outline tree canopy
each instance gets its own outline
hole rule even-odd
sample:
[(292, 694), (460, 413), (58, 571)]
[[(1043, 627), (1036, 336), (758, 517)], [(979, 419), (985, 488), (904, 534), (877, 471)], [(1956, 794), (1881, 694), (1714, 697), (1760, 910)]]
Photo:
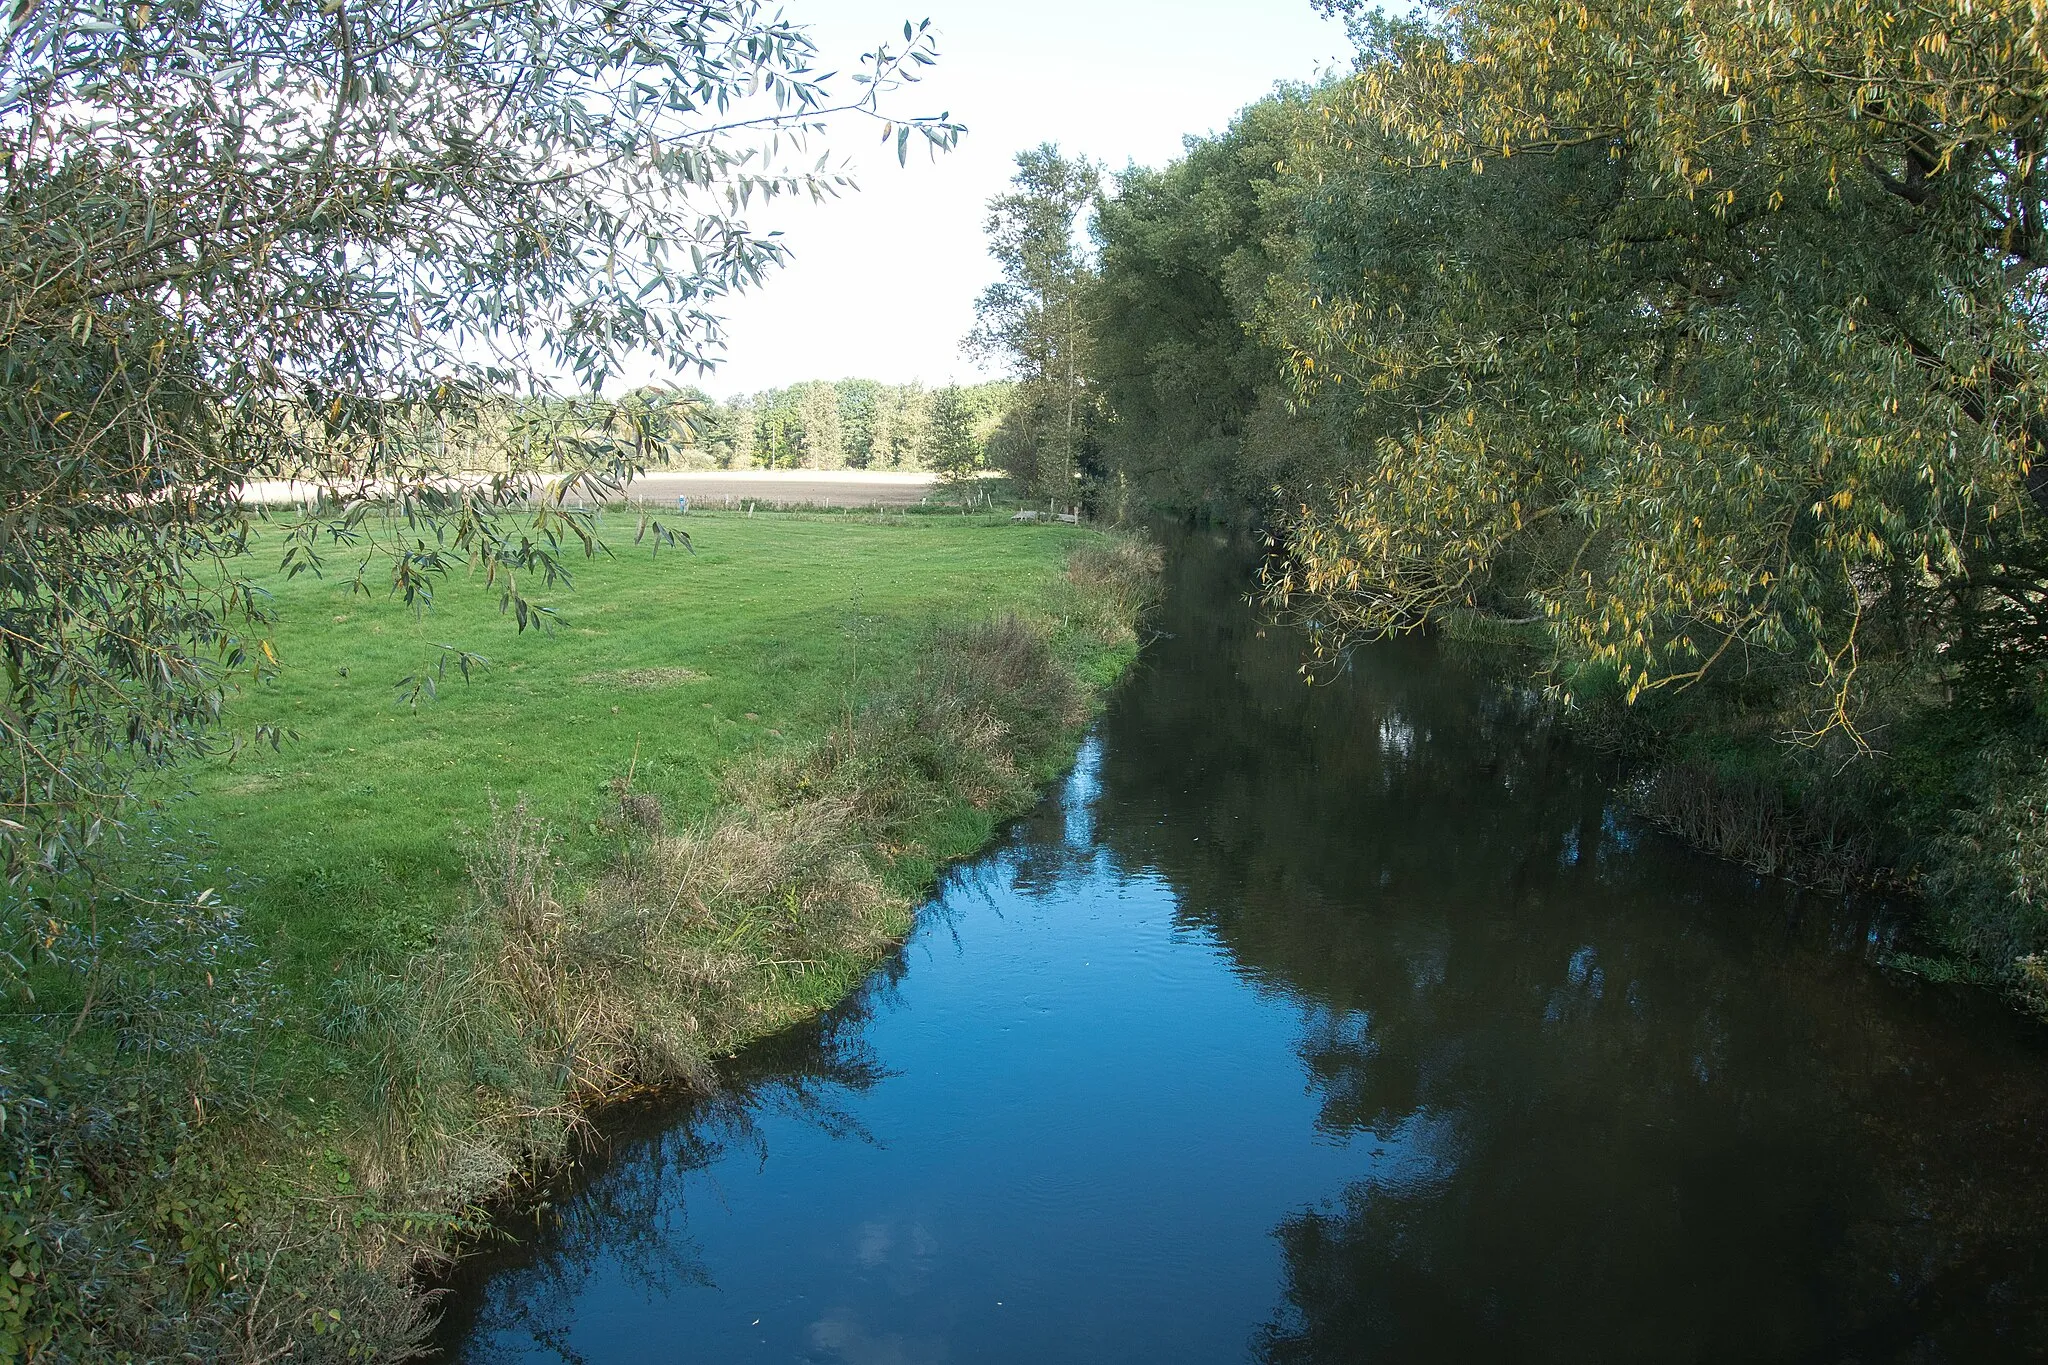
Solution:
[(1812, 689), (1802, 731), (1856, 733), (1870, 661), (1953, 640), (1986, 657), (2038, 650), (2048, 572), (2036, 532), (2040, 417), (2035, 116), (2025, 98), (2033, 19), (2018, 6), (1917, 12), (1892, 24), (1846, 4), (1792, 10), (1740, 0), (1668, 14), (1618, 4), (1566, 11), (1504, 2), (1431, 6), (1405, 19), (1338, 2), (1360, 44), (1356, 74), (1265, 102), (1168, 171), (1128, 175), (1100, 216), (1104, 261), (1095, 328), (1117, 419), (1108, 442), (1138, 472), (1139, 430), (1174, 429), (1173, 455), (1155, 445), (1147, 475), (1188, 474), (1211, 438), (1226, 444), (1195, 482), (1264, 481), (1254, 498), (1285, 523), (1293, 561), (1280, 590), (1305, 595), (1334, 636), (1411, 628), (1447, 611), (1476, 608), (1546, 620), (1565, 655), (1608, 671), (1631, 696), (1729, 671), (1792, 671)]
[(1852, 6), (1769, 7), (1740, 0), (1664, 16), (1611, 5), (1567, 14), (1511, 5), (1452, 5), (1396, 22), (1345, 4), (1362, 45), (1358, 75), (1330, 91), (1294, 150), (1314, 249), (1304, 256), (1287, 349), (1304, 390), (1352, 388), (1345, 412), (1373, 446), (1366, 472), (1298, 516), (1302, 587), (1343, 600), (1347, 617), (1383, 629), (1508, 586), (1578, 654), (1612, 669), (1631, 694), (1780, 658), (1802, 660), (1815, 692), (1809, 731), (1856, 726), (1862, 662), (1931, 636), (1995, 634), (2001, 647), (2037, 648), (2043, 577), (2031, 489), (2039, 439), (2036, 129), (2015, 102), (2034, 21), (2020, 8), (1918, 11), (1893, 23)]
[(1003, 467), (1028, 489), (1071, 504), (1077, 496), (1075, 480), (1089, 472), (1094, 412), (1089, 390), (1091, 366), (1085, 297), (1094, 279), (1094, 266), (1083, 246), (1082, 221), (1100, 190), (1100, 169), (1084, 158), (1068, 158), (1052, 143), (1019, 154), (1011, 191), (991, 198), (986, 228), (990, 250), (1001, 276), (976, 301), (976, 326), (965, 343), (969, 352), (1004, 363), (1018, 382), (1001, 441)]
[(2048, 410), (2043, 389), (2042, 19), (2019, 3), (1887, 7), (1721, 0), (1675, 8), (1442, 0), (1396, 18), (1352, 0), (1327, 0), (1358, 42), (1353, 72), (1265, 99), (1168, 168), (1126, 172), (1098, 205), (1099, 278), (1087, 286), (1091, 385), (1102, 406), (1100, 504), (1136, 486), (1157, 500), (1247, 517), (1273, 533), (1272, 600), (1309, 622), (1324, 648), (1437, 623), (1486, 621), (1548, 636), (1547, 682), (1568, 702), (1635, 707), (1618, 725), (1743, 750), (1747, 737), (1791, 740), (1754, 764), (1796, 789), (1871, 790), (1869, 821), (1909, 830), (1894, 842), (1964, 909), (1948, 916), (1964, 954), (2000, 973), (2048, 944), (2043, 868), (2048, 678)]

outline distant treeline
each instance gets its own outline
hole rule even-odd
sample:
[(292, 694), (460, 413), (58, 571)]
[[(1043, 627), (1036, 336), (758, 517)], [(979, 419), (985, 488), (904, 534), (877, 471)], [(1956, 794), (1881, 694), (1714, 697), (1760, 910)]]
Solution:
[[(812, 381), (710, 404), (703, 416), (701, 446), (720, 467), (813, 468), (940, 469), (959, 464), (964, 453), (976, 466), (984, 461), (988, 443), (1006, 405), (1011, 384), (1002, 382), (928, 389), (918, 384), (888, 385), (864, 378), (835, 381)], [(947, 420), (964, 418), (972, 450), (943, 449)]]
[(508, 412), (503, 430), (488, 433), (488, 443), (502, 442), (511, 450), (540, 441), (561, 448), (565, 431), (605, 443), (630, 442), (635, 462), (648, 467), (785, 468), (829, 469), (854, 468), (932, 471), (967, 477), (988, 465), (989, 445), (1009, 405), (1012, 383), (996, 382), (965, 386), (890, 385), (867, 379), (809, 381), (720, 401), (696, 388), (637, 390), (618, 399), (545, 399), (522, 402)]

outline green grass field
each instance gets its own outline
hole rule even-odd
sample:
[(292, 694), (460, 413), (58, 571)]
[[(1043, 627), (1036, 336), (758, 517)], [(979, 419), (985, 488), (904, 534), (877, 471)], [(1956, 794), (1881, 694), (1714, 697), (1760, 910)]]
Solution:
[[(390, 961), (424, 948), (464, 891), (469, 844), (490, 822), (491, 805), (525, 797), (534, 812), (561, 832), (560, 854), (572, 879), (611, 854), (601, 822), (616, 806), (609, 783), (632, 770), (634, 790), (659, 796), (672, 826), (704, 815), (714, 806), (720, 772), (745, 755), (816, 741), (859, 695), (904, 668), (933, 624), (1040, 611), (1059, 594), (1068, 549), (1088, 532), (972, 518), (703, 514), (689, 518), (696, 554), (632, 546), (633, 521), (617, 516), (604, 528), (617, 556), (577, 563), (573, 588), (543, 597), (560, 615), (551, 631), (517, 633), (482, 584), (450, 580), (423, 615), (387, 598), (349, 595), (339, 558), (326, 579), (270, 577), (282, 674), (273, 685), (246, 687), (229, 702), (229, 727), (242, 732), (269, 721), (297, 732), (278, 752), (252, 748), (177, 771), (164, 819), (214, 844), (208, 858), (249, 913), (248, 926), (291, 985), (326, 977), (348, 960)], [(395, 683), (433, 664), (442, 643), (483, 654), (491, 667), (466, 685), (451, 673), (434, 698), (408, 707)]]

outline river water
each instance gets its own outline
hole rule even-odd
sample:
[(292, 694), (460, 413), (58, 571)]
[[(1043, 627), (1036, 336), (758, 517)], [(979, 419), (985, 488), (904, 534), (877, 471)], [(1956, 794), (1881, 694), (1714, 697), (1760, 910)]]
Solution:
[(2048, 1037), (1990, 999), (1897, 977), (1875, 964), (1896, 931), (1883, 908), (1798, 892), (1680, 849), (1618, 811), (1609, 773), (1518, 690), (1481, 678), (1422, 641), (1364, 649), (1330, 686), (1303, 686), (1300, 639), (1244, 606), (1245, 558), (1199, 535), (1172, 558), (1161, 637), (1117, 694), (1068, 780), (985, 854), (947, 876), (905, 949), (835, 1015), (743, 1054), (718, 1098), (609, 1116), (608, 1153), (517, 1247), (477, 1261), (451, 1298), (444, 1337), (462, 1361), (701, 1362), (1706, 1361), (1985, 1361), (2048, 1355)]

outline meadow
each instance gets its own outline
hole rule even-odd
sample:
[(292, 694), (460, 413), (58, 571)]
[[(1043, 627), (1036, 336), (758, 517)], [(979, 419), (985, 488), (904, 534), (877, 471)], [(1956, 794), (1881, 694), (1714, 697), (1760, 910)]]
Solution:
[[(470, 859), (497, 806), (519, 801), (560, 835), (555, 848), (572, 876), (592, 871), (617, 852), (617, 783), (654, 798), (671, 826), (703, 818), (719, 801), (721, 776), (738, 761), (814, 744), (869, 689), (906, 669), (934, 626), (1015, 612), (1042, 616), (1063, 587), (1067, 553), (1089, 533), (975, 517), (695, 513), (688, 518), (695, 554), (633, 545), (634, 519), (617, 514), (600, 527), (614, 552), (576, 565), (571, 587), (539, 598), (557, 612), (547, 629), (516, 632), (486, 585), (455, 578), (419, 613), (388, 597), (350, 594), (347, 558), (336, 554), (325, 578), (268, 576), (281, 672), (272, 684), (244, 686), (228, 705), (229, 728), (245, 736), (266, 723), (293, 732), (278, 750), (252, 745), (179, 771), (164, 785), (166, 826), (210, 846), (205, 858), (249, 916), (246, 926), (294, 985), (320, 981), (350, 960), (389, 963), (424, 948), (467, 890)], [(401, 680), (438, 669), (444, 644), (482, 655), (489, 665), (464, 682), (453, 668), (415, 702)], [(1092, 674), (1114, 665), (1105, 656), (1075, 661)]]

